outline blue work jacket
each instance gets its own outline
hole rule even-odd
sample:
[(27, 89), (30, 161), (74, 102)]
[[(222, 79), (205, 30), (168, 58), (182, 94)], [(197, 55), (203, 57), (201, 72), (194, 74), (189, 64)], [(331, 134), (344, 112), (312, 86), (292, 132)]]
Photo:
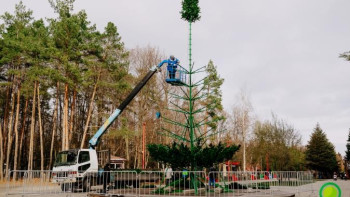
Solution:
[(177, 67), (179, 63), (179, 60), (176, 58), (173, 60), (170, 59), (164, 60), (157, 66), (160, 67), (165, 63), (167, 63), (167, 68), (169, 72), (176, 72)]

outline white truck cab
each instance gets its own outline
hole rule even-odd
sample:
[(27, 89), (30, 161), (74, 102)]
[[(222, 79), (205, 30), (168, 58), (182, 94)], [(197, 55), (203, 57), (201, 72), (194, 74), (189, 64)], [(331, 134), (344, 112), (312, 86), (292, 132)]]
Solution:
[(61, 151), (57, 156), (54, 165), (53, 169), (53, 173), (54, 181), (58, 183), (66, 182), (70, 182), (78, 177), (82, 177), (89, 172), (98, 172), (98, 166), (97, 155), (96, 150), (90, 149), (70, 149), (72, 150)]
[[(93, 149), (72, 149), (63, 151), (58, 154), (55, 161), (52, 174), (52, 182), (57, 183), (61, 185), (62, 190), (68, 190), (69, 187), (73, 189), (73, 186), (86, 190), (88, 186), (92, 186), (91, 185), (92, 180), (98, 176), (99, 165), (97, 152)], [(107, 163), (106, 161), (102, 163)], [(86, 183), (83, 182), (90, 182)]]

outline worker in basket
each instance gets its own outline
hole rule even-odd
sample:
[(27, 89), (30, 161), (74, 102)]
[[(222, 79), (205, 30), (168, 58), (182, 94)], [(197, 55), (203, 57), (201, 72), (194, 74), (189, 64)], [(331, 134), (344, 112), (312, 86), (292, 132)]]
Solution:
[(172, 55), (167, 60), (163, 60), (158, 66), (159, 68), (165, 63), (167, 63), (168, 77), (169, 79), (173, 79), (175, 78), (175, 74), (177, 70), (177, 68), (179, 65), (180, 61)]

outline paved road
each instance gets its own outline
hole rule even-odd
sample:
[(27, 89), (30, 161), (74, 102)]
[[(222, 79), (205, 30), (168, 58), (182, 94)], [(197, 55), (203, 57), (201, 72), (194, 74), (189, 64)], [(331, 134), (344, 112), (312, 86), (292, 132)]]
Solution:
[[(350, 197), (350, 180), (346, 181), (342, 180), (335, 181), (331, 180), (324, 180), (322, 181), (318, 181), (315, 183), (302, 186), (297, 188), (298, 192), (296, 193), (296, 197), (318, 197), (319, 195), (319, 191), (322, 186), (323, 185), (328, 182), (332, 182), (338, 184), (342, 192), (342, 197)], [(282, 188), (284, 187), (277, 189), (281, 191), (279, 191), (274, 193), (276, 197), (281, 196), (279, 197), (286, 196), (281, 194), (285, 193), (297, 192), (295, 187), (288, 187)], [(6, 190), (6, 185), (0, 183), (0, 197), (5, 196)], [(246, 197), (252, 197), (258, 195), (258, 193), (240, 193), (239, 196)], [(51, 193), (50, 196), (53, 197), (66, 197), (67, 195), (68, 194)], [(219, 197), (233, 196), (232, 195), (226, 194), (217, 194), (214, 196)], [(78, 197), (87, 195), (85, 194), (79, 194), (75, 193), (70, 195), (71, 196), (80, 196)], [(263, 197), (264, 196), (268, 196), (268, 190), (265, 190)], [(59, 190), (59, 186), (55, 189)], [(14, 197), (17, 195), (14, 195), (10, 197)], [(48, 196), (46, 195), (41, 195), (44, 196)]]
[(324, 180), (322, 181), (317, 181), (316, 183), (312, 184), (311, 183), (312, 191), (304, 192), (302, 192), (298, 195), (296, 196), (301, 197), (318, 197), (319, 195), (319, 191), (323, 184), (330, 182), (336, 183), (340, 188), (342, 193), (342, 197), (350, 197), (350, 180), (346, 181), (342, 180), (332, 181), (334, 180)]

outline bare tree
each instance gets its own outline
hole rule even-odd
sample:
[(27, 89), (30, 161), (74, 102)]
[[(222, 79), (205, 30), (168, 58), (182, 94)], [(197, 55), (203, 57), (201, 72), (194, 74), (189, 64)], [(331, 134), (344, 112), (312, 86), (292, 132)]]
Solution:
[(247, 138), (249, 134), (249, 132), (251, 128), (253, 108), (248, 95), (247, 94), (245, 90), (241, 89), (240, 93), (239, 93), (237, 102), (236, 103), (233, 108), (232, 114), (233, 120), (233, 124), (234, 128), (233, 131), (233, 135), (235, 135), (240, 136), (239, 141), (241, 141), (243, 150), (243, 170), (245, 171), (247, 166), (246, 165), (246, 150)]
[[(150, 125), (153, 125), (153, 121), (155, 114), (156, 110), (159, 110), (157, 106), (161, 103), (162, 98), (160, 90), (157, 83), (157, 78), (161, 76), (155, 75), (148, 83), (140, 92), (133, 103), (131, 107), (136, 114), (134, 124), (135, 131), (140, 135), (135, 135), (134, 142), (135, 153), (134, 158), (134, 166), (139, 168), (142, 164), (142, 146), (140, 145), (142, 141), (142, 124), (146, 123), (146, 128), (147, 132), (146, 143), (147, 143), (151, 140), (150, 136), (154, 136), (154, 130), (151, 129)], [(159, 64), (163, 57), (157, 48), (149, 46), (142, 48), (136, 48), (130, 51), (130, 63), (132, 71), (135, 73), (135, 82), (139, 81), (151, 68)], [(124, 139), (127, 139), (126, 143), (129, 142), (129, 137)]]

